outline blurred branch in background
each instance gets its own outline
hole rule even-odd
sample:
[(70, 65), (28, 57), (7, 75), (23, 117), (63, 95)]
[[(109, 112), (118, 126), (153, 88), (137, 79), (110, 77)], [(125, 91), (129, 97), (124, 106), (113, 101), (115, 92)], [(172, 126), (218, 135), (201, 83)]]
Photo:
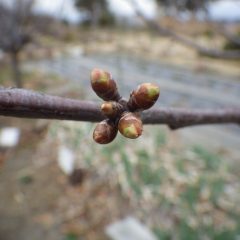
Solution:
[(23, 49), (26, 45), (32, 41), (32, 35), (30, 26), (32, 26), (32, 8), (35, 0), (16, 0), (10, 3), (5, 1), (0, 1), (0, 49), (9, 55), (11, 59), (11, 63), (13, 74), (13, 78), (17, 86), (20, 87), (22, 86), (21, 72), (19, 64), (19, 54)]
[[(100, 110), (100, 106), (93, 102), (83, 101), (64, 98), (42, 94), (27, 90), (19, 89), (0, 89), (0, 115), (22, 118), (58, 119), (63, 120), (86, 121), (95, 122), (105, 119)], [(235, 123), (240, 124), (240, 108), (208, 109), (210, 110), (191, 109), (193, 110), (187, 109), (162, 108), (145, 111), (142, 115), (143, 123), (148, 124), (167, 124), (172, 129), (202, 124), (227, 123)]]
[[(214, 58), (231, 59), (240, 59), (240, 50), (236, 49), (237, 50), (224, 50), (214, 49), (208, 48), (199, 44), (194, 41), (187, 38), (181, 35), (170, 29), (163, 26), (155, 20), (149, 19), (146, 17), (144, 15), (138, 7), (135, 0), (130, 0), (130, 4), (131, 3), (135, 11), (137, 16), (145, 22), (149, 28), (156, 32), (161, 36), (169, 37), (178, 42), (188, 47), (195, 49), (201, 55), (210, 57)], [(180, 5), (180, 1), (176, 1), (158, 1), (160, 6), (171, 7), (175, 7), (176, 11), (182, 11), (183, 9), (194, 13), (195, 14), (200, 9), (207, 9), (206, 5), (208, 1), (198, 1), (194, 0), (184, 1)], [(227, 39), (232, 41), (240, 47), (239, 40), (237, 36), (233, 36), (225, 30), (221, 29), (221, 32), (223, 36), (227, 37)]]
[(221, 34), (227, 39), (231, 42), (235, 44), (240, 48), (240, 36), (237, 36), (231, 33), (226, 27), (218, 26), (215, 24), (213, 27), (216, 32)]
[(114, 17), (110, 10), (109, 9), (107, 0), (74, 0), (75, 2), (75, 6), (81, 11), (85, 12), (87, 15), (85, 21), (83, 21), (84, 25), (91, 25), (91, 27), (95, 27), (114, 24)]
[(176, 13), (187, 12), (189, 13), (195, 18), (198, 12), (201, 11), (205, 13), (206, 14), (208, 14), (208, 4), (211, 2), (217, 1), (215, 0), (200, 0), (202, 1), (196, 0), (156, 0), (157, 4), (162, 8), (165, 8), (167, 12), (174, 12)]

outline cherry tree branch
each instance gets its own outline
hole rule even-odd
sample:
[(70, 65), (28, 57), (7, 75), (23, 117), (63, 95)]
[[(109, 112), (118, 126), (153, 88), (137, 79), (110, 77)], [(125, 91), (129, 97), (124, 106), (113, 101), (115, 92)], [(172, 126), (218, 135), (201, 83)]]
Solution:
[(100, 113), (100, 107), (98, 104), (91, 102), (53, 96), (48, 95), (27, 90), (21, 89), (11, 88), (13, 89), (0, 89), (0, 115), (7, 116), (22, 118), (28, 118), (51, 119), (66, 120), (85, 121), (96, 122), (101, 120), (105, 117)]
[[(8, 89), (1, 88), (0, 91), (0, 115), (4, 116), (22, 118), (51, 119), (80, 121), (97, 122), (105, 119), (100, 110), (100, 105), (94, 102), (77, 100), (42, 94), (27, 90), (14, 88)], [(233, 123), (240, 124), (240, 107), (238, 108), (211, 109), (207, 110), (195, 109), (167, 108), (162, 108), (149, 110), (142, 113), (142, 119), (144, 124), (166, 124), (172, 129), (176, 129), (184, 127), (202, 124)]]
[(172, 129), (176, 129), (185, 127), (189, 126), (207, 124), (233, 123), (240, 124), (240, 108), (235, 107), (235, 108), (210, 109), (195, 109), (173, 108), (164, 108), (149, 110), (143, 114), (143, 122), (146, 124), (166, 124)]
[(135, 0), (129, 0), (136, 14), (149, 28), (153, 30), (161, 36), (169, 37), (170, 38), (182, 44), (195, 50), (200, 54), (204, 56), (212, 57), (212, 58), (233, 59), (240, 59), (240, 51), (238, 50), (221, 50), (213, 48), (209, 48), (201, 45), (190, 39), (186, 38), (186, 37), (181, 35), (170, 29), (163, 26), (156, 21), (155, 20), (151, 20), (144, 16), (144, 15), (140, 9), (139, 9)]

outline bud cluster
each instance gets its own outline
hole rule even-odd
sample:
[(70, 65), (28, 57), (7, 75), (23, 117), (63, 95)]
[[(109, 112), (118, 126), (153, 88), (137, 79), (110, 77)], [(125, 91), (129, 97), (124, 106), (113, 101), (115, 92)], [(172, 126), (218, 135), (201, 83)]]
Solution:
[(93, 138), (97, 143), (102, 144), (108, 144), (114, 140), (119, 130), (120, 133), (127, 138), (135, 139), (141, 136), (143, 130), (143, 126), (140, 114), (141, 111), (151, 108), (155, 103), (159, 97), (160, 93), (159, 87), (155, 84), (149, 83), (144, 83), (138, 86), (138, 88), (131, 93), (129, 101), (126, 101), (122, 99), (118, 91), (116, 82), (112, 78), (111, 74), (107, 72), (100, 69), (94, 69), (91, 73), (91, 84), (93, 89), (97, 95), (105, 101), (101, 106), (101, 110), (103, 114), (108, 119), (101, 121), (103, 122), (98, 123), (93, 133)]

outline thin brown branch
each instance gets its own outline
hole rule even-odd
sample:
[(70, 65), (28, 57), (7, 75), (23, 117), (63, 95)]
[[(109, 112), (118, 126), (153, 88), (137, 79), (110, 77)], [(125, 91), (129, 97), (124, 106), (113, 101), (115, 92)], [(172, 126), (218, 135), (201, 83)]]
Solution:
[(172, 129), (176, 129), (194, 125), (209, 124), (232, 123), (240, 124), (240, 107), (238, 108), (234, 108), (212, 109), (195, 109), (173, 108), (163, 108), (150, 110), (144, 113), (143, 118), (143, 122), (146, 124), (166, 124)]
[[(97, 103), (47, 95), (27, 90), (12, 88), (14, 89), (0, 89), (0, 115), (5, 116), (23, 118), (51, 119), (66, 120), (82, 121), (97, 122), (105, 119), (100, 110), (100, 107)], [(166, 124), (172, 129), (182, 128), (183, 127), (202, 124), (227, 123), (233, 123), (240, 124), (240, 107), (238, 108), (231, 108), (206, 110), (194, 109), (195, 110), (188, 109), (164, 108), (149, 110), (142, 113), (143, 124)]]
[(134, 0), (130, 0), (130, 4), (131, 3), (136, 14), (140, 19), (142, 19), (145, 24), (151, 29), (157, 33), (161, 36), (169, 37), (170, 38), (182, 44), (195, 50), (201, 55), (213, 58), (231, 59), (233, 60), (238, 59), (236, 60), (240, 59), (240, 51), (238, 50), (221, 50), (212, 48), (208, 48), (201, 45), (197, 43), (192, 40), (185, 37), (163, 26), (157, 22), (157, 21), (146, 18), (138, 8)]
[(54, 96), (47, 95), (27, 90), (12, 88), (14, 89), (0, 89), (0, 115), (7, 116), (17, 117), (22, 118), (29, 118), (52, 119), (66, 120), (87, 121), (94, 122), (102, 120), (104, 118), (100, 111), (100, 106), (92, 102), (76, 100)]

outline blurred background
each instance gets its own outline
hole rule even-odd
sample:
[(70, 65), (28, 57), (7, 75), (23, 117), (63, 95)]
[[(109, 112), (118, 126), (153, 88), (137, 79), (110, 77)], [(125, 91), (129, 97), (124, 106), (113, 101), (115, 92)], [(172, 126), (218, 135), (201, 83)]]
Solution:
[[(36, 240), (40, 239), (61, 240), (95, 240), (107, 239), (112, 240), (223, 239), (240, 240), (240, 128), (235, 125), (219, 125), (191, 127), (171, 132), (166, 126), (144, 126), (143, 136), (135, 141), (128, 140), (119, 135), (114, 142), (106, 146), (99, 146), (92, 141), (92, 134), (95, 124), (78, 122), (16, 119), (0, 117), (0, 240)], [(3, 88), (15, 86), (60, 96), (100, 102), (91, 89), (89, 81), (90, 71), (94, 68), (102, 68), (112, 73), (123, 96), (127, 97), (138, 84), (145, 82), (158, 83), (162, 93), (156, 106), (196, 108), (213, 108), (239, 106), (240, 102), (240, 1), (236, 0), (53, 0), (0, 0), (0, 83)]]

